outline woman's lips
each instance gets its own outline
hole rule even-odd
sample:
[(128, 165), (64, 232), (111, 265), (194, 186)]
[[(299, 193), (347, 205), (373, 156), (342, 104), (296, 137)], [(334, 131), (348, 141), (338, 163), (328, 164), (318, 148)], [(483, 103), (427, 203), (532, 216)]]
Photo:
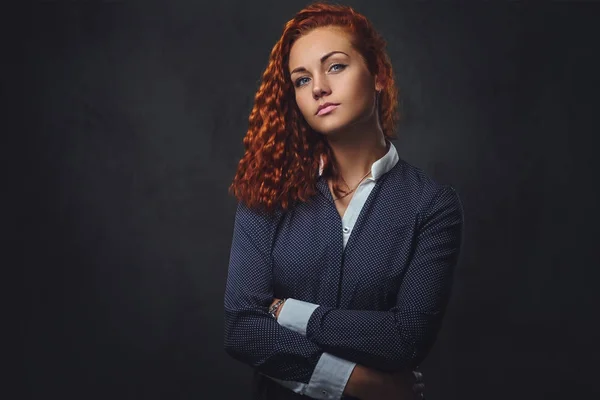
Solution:
[(338, 104), (336, 105), (330, 105), (321, 109), (317, 114), (318, 115), (324, 115), (329, 113), (335, 109), (340, 105)]

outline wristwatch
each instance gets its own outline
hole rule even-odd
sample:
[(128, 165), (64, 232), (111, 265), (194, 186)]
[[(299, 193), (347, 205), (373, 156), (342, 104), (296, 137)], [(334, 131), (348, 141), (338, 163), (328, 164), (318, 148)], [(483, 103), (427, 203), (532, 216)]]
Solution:
[(269, 308), (268, 312), (272, 317), (276, 319), (277, 317), (276, 313), (278, 309), (283, 303), (286, 299), (281, 299), (279, 300)]

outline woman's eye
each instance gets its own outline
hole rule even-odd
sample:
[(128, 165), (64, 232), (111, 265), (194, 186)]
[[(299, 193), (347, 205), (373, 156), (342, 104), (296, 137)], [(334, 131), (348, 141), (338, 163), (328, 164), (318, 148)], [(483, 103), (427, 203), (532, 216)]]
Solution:
[[(337, 72), (342, 70), (345, 69), (346, 65), (342, 64), (334, 64), (330, 66), (330, 71)], [(295, 86), (298, 87), (303, 86), (303, 80), (308, 79), (307, 77), (301, 77), (303, 78), (298, 78), (295, 82)]]
[(300, 78), (295, 81), (295, 86), (297, 87), (301, 86), (301, 82), (305, 79), (309, 79), (305, 77), (302, 78)]
[(341, 67), (335, 70), (337, 71), (342, 70), (347, 66), (343, 64), (333, 64), (330, 68), (330, 70), (334, 68), (335, 67)]

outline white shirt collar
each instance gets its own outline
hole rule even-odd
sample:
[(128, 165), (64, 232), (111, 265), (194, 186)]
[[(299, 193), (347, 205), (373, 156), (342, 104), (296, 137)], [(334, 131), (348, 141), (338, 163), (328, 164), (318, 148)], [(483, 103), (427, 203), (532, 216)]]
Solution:
[[(373, 163), (371, 167), (371, 171), (372, 179), (376, 180), (393, 168), (397, 163), (399, 161), (399, 157), (396, 149), (392, 142), (386, 139), (386, 142), (390, 145), (388, 150), (386, 154), (381, 158)], [(319, 168), (319, 176), (321, 176), (323, 171), (323, 161), (321, 156)]]

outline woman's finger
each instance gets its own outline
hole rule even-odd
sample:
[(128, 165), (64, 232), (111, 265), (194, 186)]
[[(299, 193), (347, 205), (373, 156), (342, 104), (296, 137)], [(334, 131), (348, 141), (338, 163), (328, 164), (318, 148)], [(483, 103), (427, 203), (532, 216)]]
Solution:
[(415, 381), (418, 383), (422, 383), (423, 381), (423, 374), (421, 372), (417, 371), (412, 371), (415, 378)]
[(425, 386), (423, 383), (418, 383), (413, 385), (413, 391), (420, 393), (424, 392)]

